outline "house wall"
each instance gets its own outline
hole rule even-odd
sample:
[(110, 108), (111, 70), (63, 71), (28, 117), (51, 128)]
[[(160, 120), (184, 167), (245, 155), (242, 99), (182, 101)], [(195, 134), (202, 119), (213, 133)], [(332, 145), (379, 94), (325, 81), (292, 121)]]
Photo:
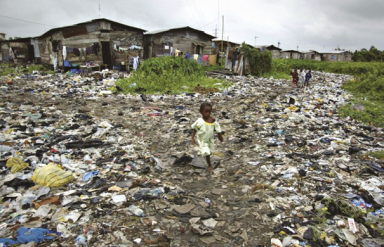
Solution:
[(300, 53), (296, 52), (281, 52), (281, 58), (290, 59), (300, 59)]
[(61, 42), (60, 48), (58, 51), (58, 65), (59, 67), (63, 66), (63, 50), (62, 46), (73, 48), (82, 49), (93, 46), (96, 42), (99, 46), (99, 50), (90, 54), (79, 55), (74, 53), (67, 53), (67, 59), (72, 64), (85, 65), (85, 63), (91, 61), (95, 64), (103, 65), (107, 63), (103, 58), (102, 42), (109, 42), (110, 55), (112, 63), (107, 66), (118, 65), (127, 61), (127, 52), (119, 51), (114, 49), (114, 44), (118, 47), (127, 48), (134, 45), (143, 47), (143, 32), (134, 30), (124, 30), (124, 26), (114, 27), (112, 23), (105, 21), (100, 21), (87, 24), (78, 25), (75, 27), (69, 27), (63, 28), (42, 36), (38, 39), (42, 62), (48, 64), (52, 64), (53, 48), (51, 40), (57, 40)]
[(150, 35), (146, 35), (146, 43), (145, 48), (148, 52), (146, 56), (147, 58), (167, 55), (171, 55), (170, 47), (173, 47), (173, 52), (178, 48), (184, 55), (187, 51), (191, 54), (199, 53), (202, 54), (212, 54), (212, 41), (210, 37), (199, 33), (193, 30), (185, 29), (179, 30), (173, 30), (157, 34)]
[[(0, 54), (1, 52), (0, 60), (1, 62), (5, 62), (7, 63), (12, 61), (17, 64), (25, 64), (31, 61), (32, 62), (34, 57), (30, 57), (29, 52), (29, 47), (27, 46), (31, 45), (27, 42), (20, 42), (14, 41), (16, 42), (5, 41), (1, 42), (0, 40)], [(13, 48), (14, 52), (16, 52), (15, 57), (14, 62), (12, 58), (11, 58), (9, 50), (11, 48)]]
[(349, 61), (349, 63), (352, 59), (352, 55), (349, 53), (340, 53), (336, 54), (330, 53), (324, 53), (326, 54), (322, 54), (322, 61), (329, 61), (333, 62), (342, 61)]
[(268, 50), (271, 52), (272, 56), (273, 59), (278, 58), (282, 57), (281, 56), (280, 50)]

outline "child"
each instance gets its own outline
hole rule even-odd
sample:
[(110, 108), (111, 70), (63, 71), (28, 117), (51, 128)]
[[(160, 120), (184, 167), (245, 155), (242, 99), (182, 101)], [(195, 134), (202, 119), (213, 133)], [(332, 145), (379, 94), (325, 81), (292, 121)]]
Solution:
[(309, 86), (309, 81), (312, 77), (311, 73), (311, 69), (308, 69), (310, 70), (306, 73), (305, 80), (305, 86)]
[(295, 69), (291, 72), (292, 80), (292, 87), (298, 86), (297, 85), (298, 74), (296, 69)]
[(197, 133), (197, 140), (200, 149), (199, 154), (203, 156), (206, 160), (208, 164), (208, 171), (211, 172), (213, 170), (210, 159), (211, 154), (214, 152), (214, 131), (218, 132), (218, 137), (221, 142), (223, 142), (223, 138), (221, 129), (219, 123), (215, 119), (211, 117), (212, 105), (208, 103), (202, 103), (200, 107), (200, 113), (202, 114), (202, 118), (199, 118), (196, 122), (192, 124), (193, 131), (192, 136), (192, 144), (195, 145), (195, 136)]
[(300, 88), (304, 86), (305, 78), (306, 73), (305, 72), (302, 67), (300, 70), (298, 83), (298, 87), (300, 87)]

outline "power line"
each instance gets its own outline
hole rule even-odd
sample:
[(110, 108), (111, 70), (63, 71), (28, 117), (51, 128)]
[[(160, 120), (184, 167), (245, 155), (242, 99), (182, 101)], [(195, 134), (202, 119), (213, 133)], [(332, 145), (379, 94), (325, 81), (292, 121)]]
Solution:
[(29, 21), (24, 20), (11, 17), (2, 15), (0, 15), (0, 17), (2, 17), (11, 19), (25, 22), (35, 24), (47, 26), (53, 27), (57, 27), (58, 26), (54, 26), (40, 23)]
[(187, 0), (186, 1), (187, 5), (195, 21), (197, 25), (198, 27), (199, 25), (190, 7)]
[(199, 19), (200, 23), (203, 23), (200, 12), (199, 12), (197, 8), (194, 0), (192, 0), (194, 6), (197, 13), (197, 15)]
[(199, 29), (207, 26), (211, 24), (212, 24), (212, 23), (217, 21), (217, 19), (216, 19), (211, 22), (200, 27), (199, 28)]

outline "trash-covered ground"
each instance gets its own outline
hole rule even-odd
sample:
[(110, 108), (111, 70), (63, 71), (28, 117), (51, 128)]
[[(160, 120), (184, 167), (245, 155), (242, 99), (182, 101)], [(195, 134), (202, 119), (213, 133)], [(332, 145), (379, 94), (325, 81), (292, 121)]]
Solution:
[[(384, 246), (384, 202), (383, 161), (369, 156), (368, 152), (383, 150), (383, 129), (362, 125), (350, 119), (340, 119), (335, 107), (348, 101), (349, 96), (339, 88), (350, 76), (315, 72), (309, 88), (302, 89), (292, 88), (291, 81), (218, 75), (234, 82), (233, 86), (221, 93), (173, 95), (124, 95), (112, 93), (109, 89), (114, 86), (114, 78), (125, 76), (121, 74), (106, 74), (104, 80), (98, 73), (91, 76), (67, 75), (32, 75), (16, 78), (9, 85), (6, 78), (1, 79), (0, 127), (1, 203), (0, 242), (24, 246), (370, 246)], [(205, 161), (196, 155), (198, 148), (191, 145), (191, 124), (200, 116), (199, 107), (202, 101), (213, 102), (213, 114), (225, 132), (224, 143), (216, 142), (217, 151), (212, 157), (215, 169), (212, 175), (207, 172)]]

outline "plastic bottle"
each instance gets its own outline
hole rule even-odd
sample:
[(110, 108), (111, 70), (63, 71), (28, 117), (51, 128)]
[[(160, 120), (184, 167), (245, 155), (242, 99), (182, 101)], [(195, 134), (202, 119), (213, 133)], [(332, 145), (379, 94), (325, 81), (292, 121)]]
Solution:
[(86, 242), (86, 237), (85, 239), (84, 235), (79, 235), (76, 239), (76, 247), (88, 247), (87, 243)]
[(164, 192), (163, 188), (160, 187), (158, 188), (153, 189), (148, 192), (151, 196), (153, 198), (160, 198), (164, 193)]
[(145, 217), (144, 211), (136, 206), (134, 205), (130, 205), (128, 208), (128, 210), (134, 214), (134, 215), (138, 216)]

